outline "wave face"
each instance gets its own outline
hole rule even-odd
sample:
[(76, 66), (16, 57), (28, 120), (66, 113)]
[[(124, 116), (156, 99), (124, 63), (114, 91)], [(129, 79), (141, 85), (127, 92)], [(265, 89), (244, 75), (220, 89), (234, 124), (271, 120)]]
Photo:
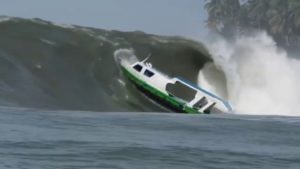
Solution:
[(214, 63), (207, 63), (199, 74), (199, 83), (223, 96), (227, 96), (233, 105), (237, 113), (245, 114), (268, 115), (300, 116), (300, 92), (298, 88), (300, 80), (300, 61), (291, 57), (283, 50), (277, 47), (273, 39), (264, 32), (258, 32), (250, 36), (241, 36), (230, 42), (219, 38), (207, 44), (213, 59)]
[(178, 75), (186, 78), (196, 83), (199, 69), (210, 60), (202, 45), (198, 43), (177, 37), (165, 37), (153, 35), (149, 35), (141, 32), (129, 32), (109, 31), (98, 29), (76, 26), (60, 25), (38, 19), (26, 20), (25, 19), (2, 17), (0, 21), (0, 106), (27, 107), (49, 109), (58, 109), (104, 111), (165, 111), (155, 104), (152, 103), (127, 82), (120, 71), (113, 54), (120, 49), (129, 49), (134, 52), (138, 59), (142, 59), (151, 54), (150, 62), (158, 69), (172, 76)]

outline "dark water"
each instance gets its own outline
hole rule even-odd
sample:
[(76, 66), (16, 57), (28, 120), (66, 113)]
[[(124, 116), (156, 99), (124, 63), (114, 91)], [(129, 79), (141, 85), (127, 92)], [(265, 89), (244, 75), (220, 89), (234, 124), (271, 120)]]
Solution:
[(86, 168), (137, 169), (144, 168), (148, 169), (167, 168), (173, 169), (198, 168), (236, 168), (240, 169), (247, 168), (263, 168), (267, 169), (274, 168), (300, 168), (300, 118), (294, 118), (216, 115), (202, 116), (174, 114), (150, 113), (111, 113), (58, 111), (54, 112), (28, 109), (0, 108), (0, 168), (22, 168), (26, 169), (41, 168)]

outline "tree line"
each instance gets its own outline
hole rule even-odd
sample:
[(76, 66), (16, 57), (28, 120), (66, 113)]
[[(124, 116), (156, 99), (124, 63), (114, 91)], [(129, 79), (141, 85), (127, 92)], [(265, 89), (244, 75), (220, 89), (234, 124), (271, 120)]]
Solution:
[(278, 44), (284, 47), (300, 47), (300, 0), (243, 0), (245, 1), (237, 0), (206, 0), (205, 8), (208, 13), (208, 18), (206, 22), (207, 26), (212, 30), (226, 37), (232, 37), (237, 34), (248, 32), (255, 29), (266, 30), (275, 40)]

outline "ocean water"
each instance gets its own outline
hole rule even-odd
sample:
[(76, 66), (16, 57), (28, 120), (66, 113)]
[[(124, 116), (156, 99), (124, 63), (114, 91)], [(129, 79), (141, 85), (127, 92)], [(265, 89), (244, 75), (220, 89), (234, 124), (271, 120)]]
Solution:
[(31, 109), (13, 108), (0, 108), (0, 168), (7, 169), (12, 168), (25, 169), (46, 168), (78, 169), (85, 168), (130, 169), (154, 169), (161, 168), (168, 169), (231, 168), (244, 169), (261, 168), (265, 169), (300, 168), (300, 118), (276, 117), (266, 116), (208, 115), (193, 115), (162, 113), (114, 113), (71, 111), (47, 111)]
[(37, 19), (32, 20), (16, 18), (6, 18), (0, 24), (0, 106), (21, 107), (30, 107), (44, 109), (69, 110), (85, 110), (103, 112), (139, 112), (152, 111), (156, 112), (165, 111), (152, 103), (146, 98), (140, 95), (132, 85), (128, 84), (120, 69), (118, 59), (114, 54), (122, 49), (130, 49), (140, 60), (151, 54), (150, 60), (156, 68), (170, 75), (181, 76), (196, 83), (199, 71), (206, 62), (211, 61), (206, 52), (203, 45), (194, 41), (176, 37), (168, 37), (146, 34), (142, 32), (130, 32), (110, 31), (99, 29), (76, 26), (63, 27), (50, 22)]
[[(292, 87), (298, 82), (293, 69), (287, 69), (290, 59), (284, 54), (276, 55), (273, 43), (267, 37), (257, 39), (265, 44), (253, 46), (252, 51), (260, 51), (256, 47), (265, 49), (264, 45), (271, 46), (265, 53), (273, 50), (272, 61), (277, 60), (275, 64), (269, 64), (268, 60), (263, 59), (259, 64), (276, 65), (258, 73), (272, 77), (273, 82), (262, 76), (256, 79), (256, 74), (247, 68), (260, 67), (255, 64), (248, 65), (248, 61), (235, 61), (236, 56), (252, 57), (241, 55), (249, 52), (220, 52), (228, 55), (229, 61), (246, 69), (232, 69), (226, 60), (220, 65), (217, 58), (211, 58), (203, 45), (197, 42), (177, 37), (169, 37), (146, 34), (138, 31), (133, 32), (108, 31), (99, 29), (76, 26), (62, 26), (38, 19), (27, 19), (0, 17), (0, 165), (0, 169), (100, 169), (174, 169), (225, 168), (248, 169), (259, 168), (265, 169), (300, 168), (300, 119), (297, 107), (299, 101), (297, 87)], [(283, 116), (260, 116), (238, 115), (244, 113), (239, 111), (234, 114), (198, 115), (177, 114), (169, 112), (140, 93), (126, 79), (120, 71), (117, 58), (114, 54), (123, 49), (129, 50), (140, 60), (151, 54), (150, 62), (159, 70), (171, 76), (179, 76), (196, 83), (201, 78), (210, 85), (225, 87), (227, 82), (234, 82), (234, 91), (248, 92), (248, 85), (259, 84), (255, 90), (253, 97), (242, 97), (247, 106), (237, 105), (253, 114), (257, 113)], [(282, 70), (288, 79), (296, 79), (287, 85), (283, 82), (281, 86), (288, 86), (289, 92), (279, 91), (274, 76), (269, 76), (269, 70)], [(212, 59), (222, 68), (223, 76), (211, 76), (203, 67), (212, 64)], [(246, 86), (235, 86), (239, 80), (235, 75), (242, 72), (255, 76), (245, 76)], [(232, 46), (238, 51), (250, 42), (245, 39)], [(256, 98), (270, 98), (270, 106)], [(256, 52), (255, 58), (268, 58)], [(294, 115), (297, 117), (283, 117), (285, 115)], [(260, 109), (262, 104), (269, 109)], [(229, 89), (228, 96), (234, 94)], [(263, 80), (268, 83), (259, 83)], [(222, 51), (223, 47), (217, 47)]]

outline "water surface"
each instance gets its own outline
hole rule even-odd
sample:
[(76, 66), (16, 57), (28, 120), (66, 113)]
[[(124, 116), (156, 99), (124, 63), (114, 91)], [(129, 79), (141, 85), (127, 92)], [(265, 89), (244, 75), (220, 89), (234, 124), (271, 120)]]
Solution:
[(148, 169), (167, 168), (173, 169), (208, 168), (287, 168), (299, 168), (300, 164), (300, 118), (243, 116), (215, 115), (192, 115), (161, 113), (110, 113), (67, 111), (49, 111), (15, 108), (0, 108), (0, 168), (21, 168), (25, 169), (42, 168), (82, 168), (137, 169), (144, 168)]

